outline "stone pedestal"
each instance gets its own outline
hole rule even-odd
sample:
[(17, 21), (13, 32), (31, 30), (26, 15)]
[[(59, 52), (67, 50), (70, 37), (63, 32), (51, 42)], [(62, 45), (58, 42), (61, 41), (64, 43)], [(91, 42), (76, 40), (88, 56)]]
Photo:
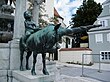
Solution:
[(14, 71), (12, 72), (13, 76), (13, 82), (55, 82), (54, 79), (55, 81), (55, 76), (53, 75), (46, 75), (40, 74), (33, 76), (32, 76), (30, 71)]
[[(46, 65), (47, 71), (48, 71), (50, 75), (54, 75), (55, 77), (55, 82), (58, 82), (61, 78), (59, 70), (57, 69), (56, 62), (54, 61), (50, 61), (46, 60)], [(42, 62), (42, 58), (41, 54), (38, 54), (37, 58), (36, 67), (36, 73), (40, 74), (44, 74), (42, 72), (42, 67), (43, 69), (42, 65), (43, 67)]]
[(27, 71), (28, 70), (24, 71), (18, 71), (20, 70), (14, 71), (12, 73), (13, 77), (13, 81), (11, 82), (60, 82), (58, 81), (62, 78), (59, 77), (61, 77), (59, 71), (56, 66), (56, 62), (52, 61), (46, 61), (46, 66), (49, 73), (49, 75), (44, 75), (42, 72), (42, 59), (41, 54), (38, 54), (36, 65), (36, 69), (35, 70), (37, 75), (33, 76), (31, 74), (31, 70)]

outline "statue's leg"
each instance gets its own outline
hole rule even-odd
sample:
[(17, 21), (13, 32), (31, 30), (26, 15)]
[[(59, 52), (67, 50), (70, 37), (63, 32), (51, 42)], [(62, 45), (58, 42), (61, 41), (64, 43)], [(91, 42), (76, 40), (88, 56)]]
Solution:
[(49, 55), (49, 59), (48, 59), (50, 62), (50, 52)]
[(36, 75), (35, 68), (36, 61), (37, 53), (33, 52), (33, 66), (31, 72), (32, 75)]
[(23, 63), (23, 58), (24, 50), (20, 50), (20, 70), (23, 71), (23, 64), (22, 61)]
[(52, 53), (52, 59), (54, 62), (54, 53)]
[(25, 35), (24, 37), (23, 35), (22, 42), (22, 43), (26, 51), (28, 51), (26, 43), (27, 38), (31, 35)]
[(8, 4), (8, 0), (5, 0), (5, 4), (7, 5)]
[(12, 3), (12, 0), (10, 0), (10, 7)]
[(26, 36), (23, 36), (22, 41), (22, 45), (23, 43), (24, 48), (26, 48)]
[(31, 56), (32, 52), (33, 51), (29, 51), (27, 52), (26, 61), (26, 69), (29, 70), (30, 70), (29, 66), (28, 62), (29, 64), (29, 57)]
[(45, 64), (46, 57), (45, 59), (46, 55), (45, 53), (42, 53), (42, 57), (43, 67), (43, 74), (48, 75), (49, 75), (49, 74), (46, 68), (46, 62)]

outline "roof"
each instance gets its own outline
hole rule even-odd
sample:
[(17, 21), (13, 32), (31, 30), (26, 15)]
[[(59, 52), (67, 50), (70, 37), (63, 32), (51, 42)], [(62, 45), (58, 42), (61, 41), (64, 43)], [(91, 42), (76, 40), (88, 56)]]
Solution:
[(62, 19), (63, 21), (64, 19), (64, 18), (60, 16), (56, 9), (54, 7), (54, 16), (55, 16)]
[(85, 51), (83, 50), (89, 51), (93, 51), (89, 48), (62, 48), (58, 51)]
[(102, 3), (102, 5), (105, 4), (110, 3), (110, 0), (106, 0), (106, 1)]
[(101, 13), (98, 17), (99, 18), (103, 17), (107, 17), (110, 16), (109, 11), (108, 13), (109, 10), (110, 9), (103, 5), (105, 5), (107, 4), (110, 3), (110, 0), (106, 0), (105, 3), (104, 1), (102, 5), (104, 6), (104, 7)]

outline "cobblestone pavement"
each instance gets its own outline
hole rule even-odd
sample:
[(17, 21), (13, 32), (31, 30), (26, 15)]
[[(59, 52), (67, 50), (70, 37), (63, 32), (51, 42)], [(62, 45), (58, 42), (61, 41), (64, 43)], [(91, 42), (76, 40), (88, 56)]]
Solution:
[[(68, 78), (71, 77), (72, 78), (73, 76), (73, 79), (77, 78), (78, 79), (82, 79), (87, 81), (77, 81), (80, 82), (110, 82), (110, 64), (101, 64), (101, 71), (99, 72), (98, 73), (99, 69), (99, 64), (97, 63), (93, 64), (95, 65), (89, 66), (84, 66), (84, 73), (83, 71), (84, 77), (81, 77), (82, 73), (82, 66), (81, 65), (77, 65), (71, 64), (61, 63), (57, 62), (57, 67), (59, 70), (61, 75), (67, 76)], [(70, 81), (73, 82), (74, 82), (74, 80)]]

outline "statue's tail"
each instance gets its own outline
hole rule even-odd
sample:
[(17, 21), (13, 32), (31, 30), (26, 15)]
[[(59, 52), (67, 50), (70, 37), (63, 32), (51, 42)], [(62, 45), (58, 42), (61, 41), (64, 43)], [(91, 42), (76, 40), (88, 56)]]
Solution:
[(23, 40), (23, 36), (22, 38), (21, 36), (19, 44), (19, 48), (20, 50), (24, 50)]
[(19, 46), (20, 51), (22, 47), (22, 36), (20, 39)]

